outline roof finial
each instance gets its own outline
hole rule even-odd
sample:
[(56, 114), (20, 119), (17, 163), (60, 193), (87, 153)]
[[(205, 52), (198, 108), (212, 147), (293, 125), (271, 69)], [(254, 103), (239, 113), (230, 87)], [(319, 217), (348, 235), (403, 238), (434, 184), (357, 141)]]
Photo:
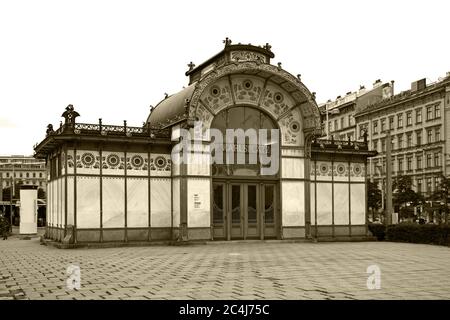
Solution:
[(282, 63), (280, 62), (279, 61), (277, 65), (279, 66), (277, 67), (279, 71), (280, 70), (282, 69)]
[(187, 66), (189, 67), (189, 71), (193, 70), (193, 69), (195, 66), (195, 64), (191, 61)]
[(226, 46), (231, 45), (232, 42), (231, 39), (230, 40), (227, 36), (225, 40), (223, 40), (223, 42), (225, 45)]
[(165, 97), (165, 99), (167, 99), (169, 95), (168, 93), (164, 93)]
[(298, 81), (302, 82), (301, 81), (301, 74), (297, 74), (297, 77)]
[(268, 50), (269, 51), (270, 51), (272, 46), (268, 43), (266, 43), (264, 47), (264, 49)]

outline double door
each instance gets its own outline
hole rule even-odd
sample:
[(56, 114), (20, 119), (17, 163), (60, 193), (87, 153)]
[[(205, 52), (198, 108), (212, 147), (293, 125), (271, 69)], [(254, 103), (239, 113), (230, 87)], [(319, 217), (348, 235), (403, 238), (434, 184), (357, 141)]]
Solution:
[(275, 183), (255, 183), (247, 182), (243, 183), (229, 182), (215, 182), (213, 185), (213, 209), (212, 216), (214, 239), (224, 239), (228, 240), (241, 239), (264, 239), (277, 238), (277, 189)]

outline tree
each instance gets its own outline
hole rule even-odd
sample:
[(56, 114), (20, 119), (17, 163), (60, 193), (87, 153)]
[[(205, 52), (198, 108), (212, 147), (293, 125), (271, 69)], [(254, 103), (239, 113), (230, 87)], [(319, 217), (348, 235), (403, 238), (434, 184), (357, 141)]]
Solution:
[(424, 202), (424, 198), (419, 194), (412, 190), (412, 180), (410, 176), (404, 176), (400, 175), (394, 180), (393, 185), (393, 201), (394, 206), (399, 207), (399, 221), (403, 218), (414, 218), (414, 207)]
[(444, 221), (447, 225), (448, 221), (448, 217), (450, 212), (449, 203), (450, 205), (450, 177), (446, 177), (441, 174), (439, 178), (440, 178), (440, 183), (439, 187), (430, 195), (430, 200), (437, 203), (435, 206), (430, 207), (434, 209), (444, 215)]
[(378, 183), (369, 181), (368, 184), (368, 206), (372, 211), (372, 220), (375, 221), (375, 212), (379, 209), (381, 208), (382, 198), (382, 193), (380, 189), (378, 187)]

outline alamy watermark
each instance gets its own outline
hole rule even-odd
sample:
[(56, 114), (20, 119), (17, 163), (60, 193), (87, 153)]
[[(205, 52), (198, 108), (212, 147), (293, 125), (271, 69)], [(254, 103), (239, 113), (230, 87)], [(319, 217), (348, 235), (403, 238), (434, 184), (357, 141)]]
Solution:
[(66, 270), (67, 275), (69, 276), (66, 280), (66, 285), (67, 289), (72, 290), (77, 289), (75, 290), (79, 290), (81, 287), (81, 270), (79, 266), (75, 265), (69, 265)]
[(370, 290), (377, 290), (381, 289), (381, 270), (379, 266), (377, 265), (370, 265), (367, 267), (366, 274), (370, 274), (366, 282), (367, 288)]
[(215, 164), (259, 164), (261, 167), (260, 175), (274, 175), (278, 173), (279, 167), (279, 142), (280, 136), (279, 129), (256, 129), (250, 128), (245, 130), (241, 128), (225, 130), (225, 137), (221, 130), (214, 128), (204, 129), (202, 121), (196, 121), (192, 130), (181, 128), (172, 132), (172, 141), (180, 141), (172, 150), (172, 162), (177, 165), (182, 164), (210, 165)]

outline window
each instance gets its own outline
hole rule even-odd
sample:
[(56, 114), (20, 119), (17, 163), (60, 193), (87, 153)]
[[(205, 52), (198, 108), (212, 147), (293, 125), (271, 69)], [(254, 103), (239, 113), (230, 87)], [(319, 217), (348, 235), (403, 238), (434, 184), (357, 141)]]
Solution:
[(432, 189), (432, 178), (428, 178), (426, 179), (427, 181), (427, 193), (431, 193)]
[(422, 155), (417, 155), (416, 158), (417, 165), (417, 169), (422, 169)]
[(412, 170), (412, 157), (410, 156), (411, 157), (407, 157), (407, 170), (410, 171)]
[(407, 112), (406, 115), (407, 122), (407, 126), (413, 125), (412, 124), (412, 114), (411, 112)]
[(365, 128), (365, 126), (361, 125), (360, 124), (359, 130), (359, 134), (360, 138), (364, 136)]
[(434, 118), (440, 118), (440, 104), (439, 104), (435, 106), (434, 109)]
[(8, 171), (6, 174), (7, 179), (8, 178), (10, 177), (10, 173)]
[(427, 154), (426, 159), (426, 164), (427, 168), (431, 168), (432, 166), (432, 156), (431, 154)]
[(422, 144), (422, 131), (417, 131), (416, 134), (416, 138), (417, 142), (416, 145), (419, 146)]
[(403, 134), (399, 134), (401, 135), (398, 135), (398, 149), (404, 148), (403, 147)]
[(426, 109), (427, 113), (426, 112), (427, 120), (432, 120), (433, 118), (433, 113), (432, 106), (428, 106)]
[(374, 150), (378, 150), (378, 140), (373, 140), (372, 145), (372, 149)]
[(398, 161), (398, 169), (399, 173), (401, 171), (403, 171), (403, 158), (399, 158)]
[(411, 134), (407, 134), (407, 146), (408, 148), (412, 147), (412, 134), (410, 133)]
[(338, 129), (338, 122), (336, 118), (334, 121), (334, 131), (337, 131)]
[(389, 118), (389, 129), (392, 129), (390, 130), (394, 129), (394, 118), (393, 116)]
[(385, 131), (386, 127), (386, 119), (381, 119), (381, 133)]
[(376, 119), (373, 123), (373, 134), (377, 134), (378, 132), (378, 122)]
[(416, 112), (416, 123), (421, 123), (422, 121), (422, 109), (417, 109)]
[(332, 129), (331, 124), (333, 123), (329, 122), (328, 123), (328, 133), (332, 131)]
[(432, 130), (430, 129), (431, 130), (427, 130), (427, 143), (432, 143), (433, 141), (432, 142), (433, 133), (432, 135)]
[(419, 195), (422, 191), (422, 183), (423, 183), (422, 179), (417, 179), (417, 193), (419, 193)]
[(438, 127), (436, 128), (435, 129), (435, 142), (439, 142), (441, 140), (440, 135), (440, 128)]
[(391, 138), (391, 151), (395, 149), (394, 138)]
[(35, 178), (36, 177), (36, 173), (34, 172), (33, 174), (33, 178)]
[(43, 176), (43, 174), (41, 173), (39, 173), (39, 177), (42, 178)]
[(29, 173), (27, 171), (26, 176), (28, 179), (29, 177)]
[(23, 177), (23, 173), (20, 173), (19, 176), (21, 179)]
[(402, 128), (403, 126), (403, 114), (398, 114), (397, 117), (397, 126), (398, 128)]
[(43, 185), (42, 181), (40, 181), (39, 184), (40, 187), (44, 186)]
[(440, 156), (439, 152), (435, 152), (437, 153), (434, 153), (434, 166), (436, 167), (440, 166)]
[(437, 190), (440, 188), (441, 181), (439, 177), (435, 177), (434, 182), (435, 182), (434, 185), (434, 189)]
[(386, 152), (386, 143), (385, 139), (381, 139), (381, 152)]

